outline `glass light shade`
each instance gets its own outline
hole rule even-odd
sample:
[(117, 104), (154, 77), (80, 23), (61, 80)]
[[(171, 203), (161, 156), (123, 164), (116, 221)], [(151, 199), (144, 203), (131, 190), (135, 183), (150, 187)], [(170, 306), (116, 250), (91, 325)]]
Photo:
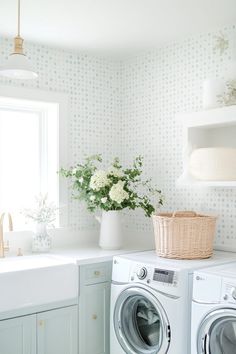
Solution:
[(38, 75), (33, 69), (30, 62), (27, 57), (23, 54), (17, 53), (13, 53), (9, 56), (8, 60), (3, 67), (0, 68), (0, 75), (10, 78), (15, 79), (23, 79), (21, 80), (28, 79), (35, 79), (39, 76)]

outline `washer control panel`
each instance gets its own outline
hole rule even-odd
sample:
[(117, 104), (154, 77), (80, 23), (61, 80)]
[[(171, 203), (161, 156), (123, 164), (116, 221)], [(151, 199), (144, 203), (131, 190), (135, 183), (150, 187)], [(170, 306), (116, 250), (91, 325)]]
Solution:
[(153, 267), (148, 266), (141, 264), (136, 264), (131, 270), (130, 276), (130, 280), (133, 281), (144, 282), (149, 284), (153, 284), (153, 286), (161, 286), (168, 287), (166, 286), (175, 287), (178, 285), (178, 276), (176, 271), (168, 269)]
[(153, 280), (156, 281), (169, 284), (173, 284), (174, 280), (175, 271), (169, 270), (156, 268), (154, 269)]

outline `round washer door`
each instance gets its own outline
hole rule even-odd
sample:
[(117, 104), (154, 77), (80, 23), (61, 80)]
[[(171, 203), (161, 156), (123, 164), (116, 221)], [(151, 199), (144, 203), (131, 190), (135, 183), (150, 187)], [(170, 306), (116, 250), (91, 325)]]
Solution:
[(197, 342), (198, 354), (236, 354), (236, 309), (225, 308), (213, 311), (205, 317), (199, 329), (197, 338)]
[(170, 343), (170, 328), (166, 314), (160, 303), (149, 290), (139, 287), (130, 287), (123, 291), (119, 296), (116, 302), (113, 316), (115, 333), (119, 342), (126, 354), (167, 354)]

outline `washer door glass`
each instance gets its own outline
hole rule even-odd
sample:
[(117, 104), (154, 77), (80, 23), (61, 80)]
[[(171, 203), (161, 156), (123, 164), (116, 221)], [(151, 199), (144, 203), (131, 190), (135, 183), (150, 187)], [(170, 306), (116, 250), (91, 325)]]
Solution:
[(205, 319), (203, 327), (202, 335), (202, 342), (201, 351), (199, 347), (199, 353), (210, 354), (236, 354), (236, 311), (234, 310), (225, 309), (213, 312)]
[(121, 293), (116, 303), (114, 315), (114, 326), (117, 338), (125, 353), (132, 354), (166, 354), (168, 349), (170, 340), (170, 328), (164, 310), (158, 301), (149, 291), (142, 288), (134, 287), (136, 288), (129, 288)]

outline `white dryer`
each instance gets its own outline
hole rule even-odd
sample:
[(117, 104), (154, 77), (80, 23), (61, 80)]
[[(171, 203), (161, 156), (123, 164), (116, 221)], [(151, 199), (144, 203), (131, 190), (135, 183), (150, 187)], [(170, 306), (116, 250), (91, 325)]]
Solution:
[(204, 269), (194, 273), (193, 299), (192, 306), (192, 349), (191, 354), (236, 354), (236, 263), (218, 266), (208, 269)]
[(214, 256), (210, 259), (204, 260), (170, 260), (158, 257), (154, 251), (149, 251), (114, 257), (113, 261), (112, 284), (111, 289), (110, 354), (190, 354), (190, 325), (192, 290), (192, 281), (194, 269), (229, 262), (235, 261), (236, 257), (234, 254), (225, 252), (215, 252)]

